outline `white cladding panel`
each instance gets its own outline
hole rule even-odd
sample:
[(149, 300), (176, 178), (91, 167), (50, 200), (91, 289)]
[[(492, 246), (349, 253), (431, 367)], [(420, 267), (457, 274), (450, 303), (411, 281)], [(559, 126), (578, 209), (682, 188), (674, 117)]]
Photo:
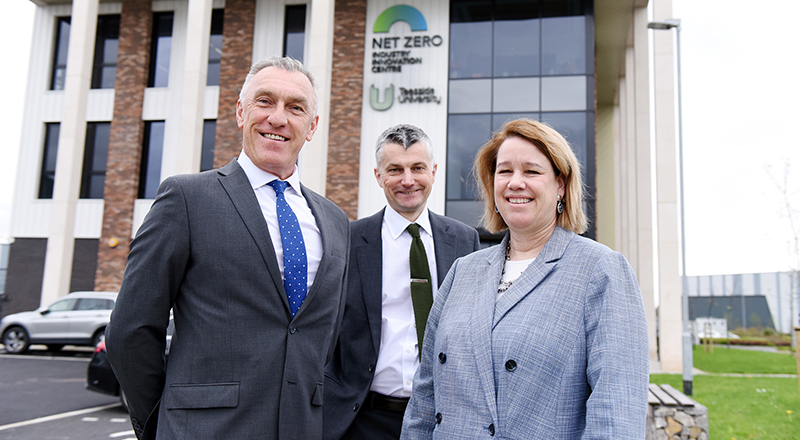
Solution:
[[(374, 148), (377, 138), (385, 129), (397, 124), (406, 123), (418, 126), (431, 138), (438, 167), (436, 180), (427, 207), (435, 212), (444, 214), (446, 170), (448, 50), (449, 44), (449, 2), (432, 2), (421, 0), (410, 0), (402, 3), (417, 9), (424, 17), (427, 29), (413, 31), (408, 21), (395, 21), (385, 33), (373, 33), (375, 22), (381, 13), (399, 2), (388, 0), (368, 0), (365, 36), (365, 48), (358, 202), (358, 217), (362, 218), (376, 212), (386, 205), (383, 190), (377, 185), (373, 171), (375, 167)], [(370, 95), (373, 88), (379, 97), (376, 106), (387, 105), (385, 90), (393, 90), (391, 106), (384, 110), (373, 108)], [(384, 60), (402, 60), (409, 63), (399, 65), (401, 72), (373, 72), (392, 64), (379, 64)]]

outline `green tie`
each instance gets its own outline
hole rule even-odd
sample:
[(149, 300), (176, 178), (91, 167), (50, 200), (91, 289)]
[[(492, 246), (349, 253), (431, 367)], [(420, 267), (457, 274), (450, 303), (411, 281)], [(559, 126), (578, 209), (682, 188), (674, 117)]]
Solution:
[(433, 302), (430, 269), (428, 263), (426, 251), (419, 232), (420, 227), (417, 223), (412, 223), (406, 228), (412, 237), (412, 241), (410, 249), (410, 281), (411, 295), (418, 339), (418, 355), (421, 357), (424, 332), (428, 316)]

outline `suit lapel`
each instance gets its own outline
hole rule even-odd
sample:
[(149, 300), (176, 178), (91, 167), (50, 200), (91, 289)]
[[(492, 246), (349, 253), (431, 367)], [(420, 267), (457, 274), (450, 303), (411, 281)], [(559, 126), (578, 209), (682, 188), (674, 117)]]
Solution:
[[(301, 191), (308, 205), (311, 210), (320, 233), (322, 242), (322, 255), (316, 275), (317, 279), (321, 279), (328, 272), (328, 268), (331, 263), (331, 252), (332, 246), (331, 241), (331, 237), (333, 233), (330, 229), (331, 227), (329, 223), (324, 221), (325, 216), (319, 199), (319, 195), (309, 190), (301, 183)], [(324, 283), (314, 281), (295, 317), (299, 316), (311, 301), (321, 287)]]
[(473, 304), (470, 329), (471, 335), (473, 354), (475, 358), (476, 367), (486, 402), (494, 420), (497, 420), (496, 395), (492, 354), (492, 337), (493, 319), (492, 314), (486, 312), (495, 308), (495, 302), (497, 291), (497, 281), (500, 277), (502, 270), (502, 264), (504, 260), (504, 250), (508, 239), (508, 235), (499, 246), (495, 246), (482, 263), (474, 269), (479, 273), (485, 273), (486, 276), (478, 277), (479, 281), (474, 290), (476, 297)]
[(246, 175), (235, 159), (218, 170), (218, 179), (231, 200), (259, 250), (275, 286), (288, 311), (289, 308), (288, 300), (286, 296), (281, 275), (273, 245), (270, 236), (268, 227), (255, 194)]
[(381, 236), (383, 217), (386, 208), (368, 218), (367, 222), (360, 237), (352, 237), (353, 240), (358, 240), (353, 251), (356, 255), (359, 276), (361, 284), (360, 288), (367, 312), (368, 319), (376, 355), (379, 351), (381, 338), (382, 316), (382, 241)]
[(433, 233), (434, 248), (437, 270), (438, 285), (440, 286), (447, 274), (451, 265), (456, 258), (456, 235), (448, 232), (449, 226), (441, 220), (439, 215), (429, 211), (429, 215), (431, 226)]
[(557, 227), (550, 238), (536, 258), (503, 295), (497, 302), (494, 308), (494, 314), (493, 327), (497, 325), (507, 312), (520, 301), (531, 293), (547, 276), (555, 267), (557, 262), (563, 254), (574, 233)]

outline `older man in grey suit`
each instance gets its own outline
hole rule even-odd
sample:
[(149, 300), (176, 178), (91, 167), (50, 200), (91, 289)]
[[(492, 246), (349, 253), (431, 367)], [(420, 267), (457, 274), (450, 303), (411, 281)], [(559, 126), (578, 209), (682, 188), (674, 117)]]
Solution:
[[(300, 184), (295, 163), (305, 141), (311, 140), (318, 122), (314, 77), (297, 61), (287, 58), (271, 58), (253, 65), (242, 88), (236, 110), (238, 125), (243, 131), (243, 150), (238, 159), (219, 169), (198, 174), (170, 177), (164, 183), (131, 248), (121, 290), (106, 333), (108, 354), (128, 402), (132, 424), (138, 439), (321, 439), (324, 369), (333, 347), (344, 304), (342, 300), (349, 237), (347, 217), (336, 205)], [(175, 326), (168, 363), (164, 359), (165, 335), (171, 309)]]
[[(436, 169), (430, 138), (420, 129), (410, 125), (398, 125), (385, 131), (377, 141), (375, 177), (383, 189), (389, 206), (374, 215), (351, 223), (351, 241), (348, 286), (343, 324), (333, 359), (326, 368), (325, 401), (323, 412), (325, 439), (364, 439), (375, 440), (399, 438), (404, 411), (412, 389), (412, 379), (419, 361), (419, 337), (424, 329), (430, 305), (425, 306), (417, 295), (433, 296), (455, 259), (479, 249), (480, 244), (476, 230), (458, 221), (431, 212), (425, 207), (435, 179)], [(415, 249), (415, 240), (424, 255), (423, 275), (415, 274), (416, 266), (410, 255)]]

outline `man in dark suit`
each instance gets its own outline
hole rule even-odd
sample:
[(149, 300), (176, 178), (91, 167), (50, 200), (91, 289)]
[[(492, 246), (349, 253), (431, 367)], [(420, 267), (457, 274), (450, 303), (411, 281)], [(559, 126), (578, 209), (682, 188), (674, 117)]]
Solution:
[[(479, 249), (479, 238), (476, 230), (458, 221), (430, 212), (426, 207), (437, 169), (430, 140), (420, 128), (408, 125), (398, 125), (385, 131), (377, 141), (375, 178), (384, 191), (389, 206), (374, 215), (350, 223), (351, 240), (346, 303), (342, 327), (332, 361), (327, 365), (325, 375), (324, 438), (332, 440), (345, 439), (399, 439), (406, 404), (411, 393), (413, 376), (419, 363), (419, 341), (430, 306), (422, 307), (417, 298), (417, 287), (429, 285), (427, 296), (433, 296), (455, 259)], [(415, 274), (415, 263), (409, 257), (419, 239), (428, 274), (422, 276)]]
[[(336, 205), (300, 184), (295, 163), (304, 142), (312, 139), (318, 120), (314, 78), (298, 61), (287, 58), (270, 58), (253, 65), (244, 83), (236, 109), (238, 125), (243, 131), (243, 150), (237, 159), (217, 170), (192, 175), (174, 176), (165, 180), (131, 247), (121, 289), (106, 334), (108, 355), (127, 400), (133, 429), (139, 439), (321, 439), (324, 367), (333, 350), (344, 305), (342, 298), (349, 242), (348, 218)], [(164, 358), (166, 330), (171, 309), (175, 319), (168, 364)]]

